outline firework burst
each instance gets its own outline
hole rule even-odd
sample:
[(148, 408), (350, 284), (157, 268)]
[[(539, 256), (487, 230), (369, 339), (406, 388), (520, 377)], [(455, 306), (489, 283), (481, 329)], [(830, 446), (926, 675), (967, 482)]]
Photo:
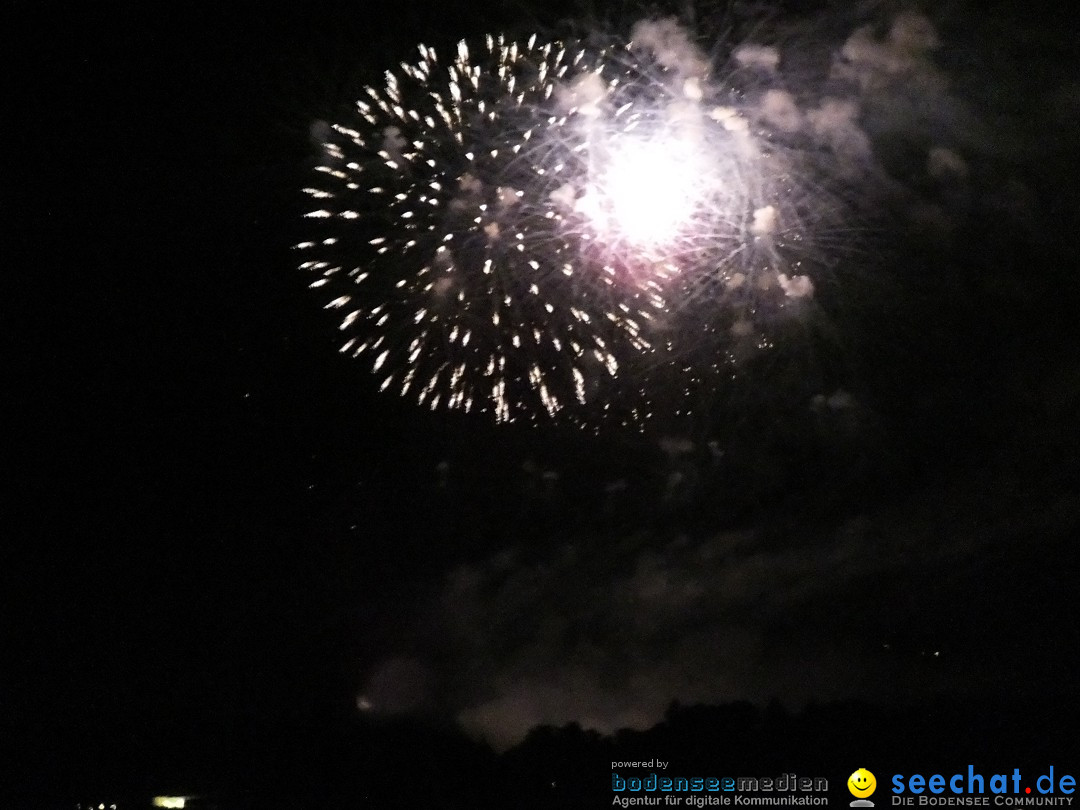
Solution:
[(812, 283), (785, 254), (807, 237), (791, 190), (798, 171), (783, 144), (762, 142), (732, 83), (711, 81), (709, 66), (673, 22), (639, 24), (629, 43), (598, 48), (488, 37), (479, 49), (461, 43), (450, 60), (421, 45), (419, 61), (403, 63), (355, 104), (344, 122), (320, 128), (321, 153), (315, 183), (305, 190), (320, 206), (306, 215), (323, 231), (302, 244), (303, 268), (320, 276), (312, 285), (330, 291), (328, 307), (342, 311), (343, 351), (369, 360), (382, 388), (413, 398), (425, 406), (490, 412), (498, 422), (562, 413), (587, 423), (596, 415), (637, 423), (649, 417), (657, 368), (671, 366), (664, 385), (688, 389), (713, 375), (734, 356), (728, 344), (751, 339), (761, 345), (759, 312), (811, 294)]

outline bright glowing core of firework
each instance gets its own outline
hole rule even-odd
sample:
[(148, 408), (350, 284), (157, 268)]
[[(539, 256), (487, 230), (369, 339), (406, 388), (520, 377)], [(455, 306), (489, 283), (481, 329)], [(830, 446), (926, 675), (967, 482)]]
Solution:
[(577, 206), (604, 236), (645, 248), (669, 243), (691, 219), (700, 204), (700, 182), (703, 167), (694, 150), (673, 138), (628, 140), (613, 147), (608, 161)]

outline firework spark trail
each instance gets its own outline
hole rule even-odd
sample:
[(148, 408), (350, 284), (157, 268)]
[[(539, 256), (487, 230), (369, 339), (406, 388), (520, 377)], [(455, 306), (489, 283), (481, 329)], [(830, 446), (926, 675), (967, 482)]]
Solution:
[(601, 69), (596, 56), (558, 44), (511, 43), (491, 38), (475, 57), (463, 43), (446, 63), (431, 48), (420, 47), (421, 60), (386, 74), (386, 84), (356, 104), (357, 126), (333, 125), (325, 142), (320, 184), (307, 191), (325, 206), (308, 215), (328, 222), (327, 237), (304, 244), (305, 266), (323, 276), (316, 283), (344, 292), (330, 302), (345, 313), (341, 328), (351, 334), (342, 351), (371, 355), (373, 369), (384, 376), (382, 385), (429, 405), (491, 412), (499, 422), (538, 412), (556, 413), (571, 402), (585, 403), (592, 379), (619, 372), (616, 345), (644, 347), (631, 319), (603, 309), (579, 280), (577, 238), (564, 224), (565, 201), (557, 192), (582, 160), (576, 122), (593, 114), (585, 102), (567, 108), (567, 98), (554, 98), (577, 76), (579, 90)]

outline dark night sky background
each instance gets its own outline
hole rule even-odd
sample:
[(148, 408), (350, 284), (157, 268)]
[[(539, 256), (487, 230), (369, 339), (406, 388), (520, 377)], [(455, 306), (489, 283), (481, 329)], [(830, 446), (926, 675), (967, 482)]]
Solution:
[[(691, 462), (666, 452), (656, 439), (587, 439), (572, 430), (493, 429), (482, 422), (418, 412), (407, 402), (376, 395), (366, 370), (336, 354), (334, 325), (297, 271), (288, 247), (304, 237), (297, 191), (311, 162), (310, 122), (333, 114), (359, 75), (403, 57), (413, 42), (520, 23), (521, 10), (459, 3), (411, 8), (330, 2), (279, 9), (249, 2), (196, 9), (123, 3), (73, 11), (19, 0), (11, 29), (21, 46), (7, 128), (13, 131), (7, 300), (8, 509), (0, 558), (4, 613), (0, 744), (31, 786), (74, 789), (107, 773), (125, 780), (164, 733), (197, 745), (216, 723), (254, 736), (261, 722), (317, 729), (357, 717), (356, 699), (458, 720), (505, 744), (536, 722), (649, 726), (675, 696), (685, 701), (863, 699), (896, 705), (956, 694), (987, 708), (1041, 706), (1048, 739), (1065, 741), (1077, 703), (1076, 551), (1080, 374), (1076, 320), (1079, 215), (1075, 190), (1080, 102), (1076, 22), (1027, 3), (982, 12), (965, 54), (991, 29), (1010, 47), (988, 47), (1017, 78), (997, 102), (1026, 123), (1016, 170), (1033, 191), (1032, 218), (1014, 235), (961, 228), (940, 276), (896, 273), (911, 254), (893, 243), (889, 271), (914, 289), (876, 335), (865, 324), (847, 338), (882, 350), (882, 367), (862, 377), (864, 432), (833, 426), (835, 441), (804, 445), (771, 424), (773, 401), (725, 438), (732, 448), (719, 469), (701, 444)], [(698, 476), (688, 495), (664, 498), (674, 469)], [(575, 9), (546, 8), (529, 16), (550, 24)], [(625, 501), (603, 495), (603, 484), (628, 481)], [(963, 8), (950, 6), (946, 33), (962, 31)], [(555, 494), (545, 495), (542, 470), (559, 473)], [(1001, 740), (1005, 760), (1029, 743)]]

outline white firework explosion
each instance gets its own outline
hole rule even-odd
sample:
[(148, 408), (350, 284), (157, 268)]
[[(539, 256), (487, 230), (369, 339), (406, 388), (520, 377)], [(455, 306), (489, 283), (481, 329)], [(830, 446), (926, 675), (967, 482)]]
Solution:
[(342, 310), (343, 352), (369, 357), (383, 387), (429, 406), (490, 412), (498, 422), (563, 413), (582, 423), (599, 416), (640, 423), (649, 417), (657, 367), (677, 368), (662, 384), (682, 389), (705, 380), (731, 358), (724, 342), (761, 339), (757, 311), (811, 294), (814, 285), (783, 252), (793, 246), (804, 255), (809, 238), (795, 204), (793, 151), (761, 139), (732, 84), (712, 82), (707, 65), (673, 21), (637, 25), (629, 44), (590, 48), (563, 43), (511, 42), (490, 36), (479, 49), (462, 43), (449, 61), (422, 45), (418, 62), (403, 63), (355, 104), (347, 122), (324, 127), (316, 182), (305, 190), (320, 206), (307, 214), (324, 231), (301, 245), (304, 269), (320, 275), (312, 286), (333, 291), (328, 307)]

